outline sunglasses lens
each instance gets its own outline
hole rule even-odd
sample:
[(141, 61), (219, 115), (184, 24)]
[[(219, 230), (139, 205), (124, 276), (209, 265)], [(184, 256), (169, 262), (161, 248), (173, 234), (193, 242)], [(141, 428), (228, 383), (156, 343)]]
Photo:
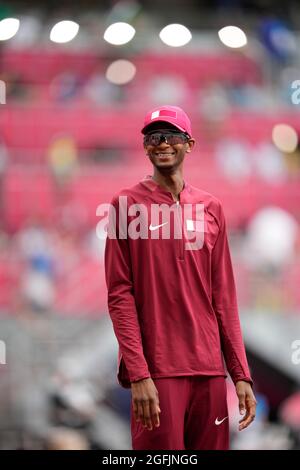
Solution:
[(186, 142), (186, 137), (182, 134), (171, 134), (167, 139), (169, 144), (172, 145), (181, 144), (185, 142)]
[(163, 135), (160, 133), (154, 133), (145, 136), (145, 141), (146, 145), (150, 145), (155, 146), (159, 145), (163, 139)]

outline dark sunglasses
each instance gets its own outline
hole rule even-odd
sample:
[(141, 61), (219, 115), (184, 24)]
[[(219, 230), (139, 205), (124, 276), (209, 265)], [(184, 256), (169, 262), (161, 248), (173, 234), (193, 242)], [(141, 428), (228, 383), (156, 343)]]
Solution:
[(190, 139), (188, 135), (184, 133), (176, 132), (162, 131), (164, 132), (155, 132), (147, 134), (144, 137), (144, 145), (146, 146), (150, 145), (152, 146), (156, 146), (160, 145), (161, 142), (164, 142), (170, 145), (182, 144), (187, 142)]

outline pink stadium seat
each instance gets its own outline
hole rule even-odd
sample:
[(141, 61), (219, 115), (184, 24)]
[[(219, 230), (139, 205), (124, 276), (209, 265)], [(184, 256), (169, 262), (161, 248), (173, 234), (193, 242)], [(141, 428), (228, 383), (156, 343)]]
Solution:
[(51, 176), (48, 172), (36, 170), (30, 171), (24, 171), (24, 168), (11, 168), (6, 175), (4, 189), (4, 196), (5, 218), (6, 223), (9, 229), (14, 231), (23, 226), (26, 221), (30, 219), (37, 219), (43, 221), (51, 221), (55, 212), (55, 196)]

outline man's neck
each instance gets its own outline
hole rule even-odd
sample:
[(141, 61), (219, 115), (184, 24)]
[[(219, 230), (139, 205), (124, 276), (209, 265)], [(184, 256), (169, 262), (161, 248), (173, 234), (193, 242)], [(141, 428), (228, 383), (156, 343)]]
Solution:
[(152, 177), (154, 181), (167, 190), (171, 192), (174, 199), (175, 200), (179, 200), (179, 195), (182, 190), (184, 186), (184, 182), (182, 173), (180, 172), (172, 174), (165, 175), (160, 173), (161, 172), (154, 171), (154, 173)]

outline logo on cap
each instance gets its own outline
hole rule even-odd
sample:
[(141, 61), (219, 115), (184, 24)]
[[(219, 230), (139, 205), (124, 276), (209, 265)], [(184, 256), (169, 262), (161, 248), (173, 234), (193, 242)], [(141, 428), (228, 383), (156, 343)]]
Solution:
[(176, 119), (177, 117), (177, 112), (174, 111), (161, 109), (162, 110), (159, 110), (152, 112), (151, 116), (151, 120), (152, 120), (159, 117), (170, 117)]

